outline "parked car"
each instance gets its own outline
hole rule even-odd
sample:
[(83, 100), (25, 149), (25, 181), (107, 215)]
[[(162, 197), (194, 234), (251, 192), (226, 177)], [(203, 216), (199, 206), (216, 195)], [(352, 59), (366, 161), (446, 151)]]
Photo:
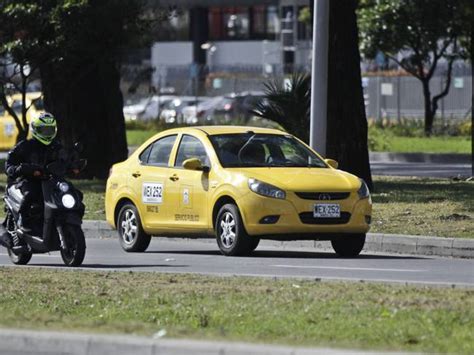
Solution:
[(140, 99), (134, 103), (133, 101), (124, 106), (123, 110), (126, 121), (130, 121), (139, 120), (146, 121), (156, 119), (160, 116), (161, 111), (165, 105), (177, 97), (173, 95), (162, 95), (158, 96), (156, 95), (154, 96)]
[(248, 123), (253, 116), (252, 111), (258, 101), (264, 99), (264, 93), (259, 91), (248, 91), (236, 94), (229, 94), (222, 96), (218, 96), (203, 102), (194, 109), (190, 109), (183, 112), (185, 122), (189, 122), (205, 124), (213, 122), (215, 124), (228, 123), (237, 119), (244, 124)]
[(202, 101), (207, 98), (201, 97), (182, 96), (174, 99), (167, 103), (163, 108), (160, 115), (160, 119), (168, 123), (191, 123), (184, 120), (184, 116), (183, 109), (190, 107), (195, 107)]
[(196, 123), (207, 124), (213, 122), (213, 110), (220, 102), (224, 98), (221, 96), (216, 97), (208, 98), (199, 103), (195, 106), (189, 106), (183, 109), (183, 122), (190, 124), (198, 124)]
[(346, 257), (357, 256), (362, 250), (371, 221), (372, 205), (370, 194), (364, 181), (353, 175), (337, 169), (337, 161), (323, 158), (297, 138), (283, 131), (252, 127), (224, 126), (202, 126), (167, 130), (152, 137), (132, 154), (127, 160), (113, 166), (106, 186), (106, 219), (111, 226), (117, 229), (122, 248), (128, 252), (143, 252), (148, 248), (152, 235), (161, 235), (206, 237), (215, 236), (219, 248), (224, 255), (245, 255), (254, 250), (262, 239), (291, 240), (305, 239), (318, 240), (330, 240), (337, 254)]

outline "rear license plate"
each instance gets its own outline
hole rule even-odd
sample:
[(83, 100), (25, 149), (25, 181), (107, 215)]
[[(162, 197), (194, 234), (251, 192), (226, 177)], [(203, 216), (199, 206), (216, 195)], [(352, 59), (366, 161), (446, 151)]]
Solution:
[(316, 218), (340, 218), (340, 205), (338, 204), (316, 204), (315, 206), (314, 204), (313, 217)]

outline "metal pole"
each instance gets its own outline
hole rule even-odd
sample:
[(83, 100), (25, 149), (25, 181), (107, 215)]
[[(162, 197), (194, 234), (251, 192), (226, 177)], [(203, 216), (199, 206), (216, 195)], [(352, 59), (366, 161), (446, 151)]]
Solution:
[(313, 14), (313, 33), (312, 66), (311, 112), (310, 131), (310, 146), (324, 156), (326, 155), (327, 113), (327, 105), (328, 51), (329, 27), (329, 0), (315, 0)]
[(400, 124), (401, 122), (401, 96), (400, 98), (401, 91), (401, 87), (400, 89), (401, 83), (401, 81), (400, 72), (397, 77), (397, 119)]

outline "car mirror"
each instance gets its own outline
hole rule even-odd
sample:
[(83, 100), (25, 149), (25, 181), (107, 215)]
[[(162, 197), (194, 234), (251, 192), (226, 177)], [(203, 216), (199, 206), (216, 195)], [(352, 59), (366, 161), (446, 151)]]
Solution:
[(197, 158), (191, 158), (186, 160), (185, 160), (182, 165), (185, 169), (190, 170), (196, 170), (205, 172), (209, 172), (209, 167), (205, 166), (202, 165), (201, 161)]
[(336, 160), (330, 159), (325, 159), (324, 161), (331, 167), (335, 169), (337, 169), (339, 164), (338, 163)]

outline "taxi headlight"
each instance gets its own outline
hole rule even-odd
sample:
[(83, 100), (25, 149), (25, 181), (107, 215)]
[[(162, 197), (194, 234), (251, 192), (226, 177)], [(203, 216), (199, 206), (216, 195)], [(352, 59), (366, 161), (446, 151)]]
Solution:
[(286, 199), (286, 192), (274, 186), (260, 181), (255, 179), (250, 179), (249, 178), (248, 183), (250, 190), (260, 195), (273, 198), (282, 199)]
[(360, 199), (362, 199), (370, 197), (370, 193), (368, 188), (367, 185), (363, 179), (359, 179), (361, 183), (361, 186), (358, 191), (358, 195)]
[(69, 209), (74, 207), (76, 202), (74, 197), (70, 194), (66, 194), (62, 196), (62, 203), (65, 208), (69, 208)]

